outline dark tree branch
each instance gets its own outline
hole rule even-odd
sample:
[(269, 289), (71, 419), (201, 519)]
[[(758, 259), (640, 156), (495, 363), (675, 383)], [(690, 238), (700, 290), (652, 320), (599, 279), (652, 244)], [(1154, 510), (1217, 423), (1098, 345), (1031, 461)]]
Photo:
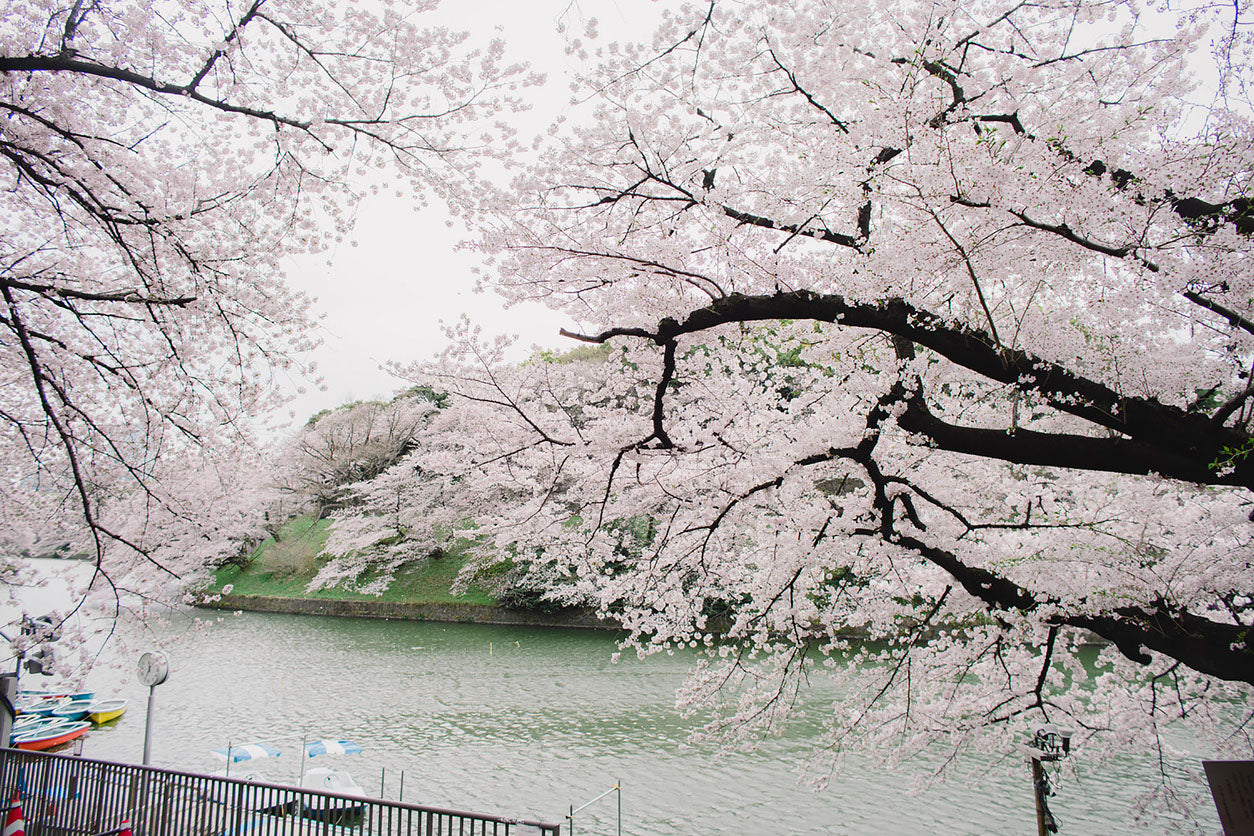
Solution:
[(1006, 430), (960, 426), (941, 420), (930, 411), (921, 395), (916, 394), (907, 400), (907, 408), (897, 421), (903, 429), (920, 434), (940, 449), (1021, 464), (1069, 468), (1104, 472), (1146, 475), (1154, 473), (1198, 484), (1218, 484), (1224, 481), (1210, 465), (1210, 460), (1205, 461), (1142, 443), (1130, 438), (1085, 436), (1073, 434), (1037, 432), (1020, 428), (1011, 433)]
[(207, 75), (211, 72), (217, 61), (225, 55), (227, 50), (238, 38), (240, 31), (247, 27), (250, 22), (258, 15), (261, 6), (266, 0), (255, 0), (252, 6), (240, 19), (222, 42), (222, 46), (214, 50), (196, 74), (186, 86), (194, 91)]
[(177, 84), (166, 82), (131, 70), (66, 56), (0, 56), (0, 73), (24, 72), (33, 73), (42, 72), (75, 74), (113, 80), (141, 89), (164, 95), (184, 97), (203, 105), (224, 112), (242, 115), (308, 132), (312, 123), (286, 117), (274, 111), (267, 111), (234, 104), (221, 99), (205, 96), (190, 84)]
[(653, 436), (662, 448), (668, 449), (675, 447), (665, 429), (664, 405), (666, 393), (669, 388), (674, 376), (676, 365), (676, 353), (677, 345), (676, 341), (670, 340), (664, 346), (664, 362), (663, 371), (658, 383), (653, 405)]
[(112, 291), (94, 292), (84, 291), (57, 285), (37, 283), (0, 276), (0, 285), (52, 297), (90, 301), (134, 303), (145, 305), (183, 307), (196, 301), (197, 296), (184, 296), (162, 297), (146, 295), (136, 288), (124, 288)]
[(795, 74), (780, 61), (773, 49), (767, 50), (779, 70), (783, 72), (793, 87), (793, 91), (802, 95), (810, 105), (825, 115), (832, 124), (842, 132), (847, 134), (849, 130), (847, 125), (837, 117), (825, 106), (816, 100), (813, 95), (800, 85)]
[(805, 228), (799, 225), (777, 222), (770, 218), (739, 211), (729, 206), (720, 204), (719, 208), (727, 216), (743, 224), (788, 233), (794, 236), (803, 236), (860, 251), (863, 243), (862, 239), (841, 233), (836, 233), (827, 229)]
[(1182, 296), (1198, 305), (1218, 314), (1226, 319), (1232, 327), (1236, 327), (1254, 335), (1254, 322), (1238, 313), (1214, 301), (1209, 299), (1194, 291), (1185, 291)]
[[(1254, 487), (1254, 462), (1240, 461), (1226, 474), (1210, 467), (1224, 449), (1243, 449), (1252, 443), (1249, 433), (1217, 425), (1207, 416), (1145, 398), (1126, 396), (1064, 367), (1018, 349), (998, 349), (989, 334), (954, 324), (896, 298), (879, 303), (848, 303), (842, 296), (801, 290), (762, 296), (733, 294), (691, 312), (683, 322), (664, 318), (654, 333), (639, 329), (613, 329), (577, 338), (600, 343), (618, 336), (644, 337), (660, 345), (727, 324), (784, 319), (829, 322), (845, 326), (877, 330), (923, 346), (988, 379), (1044, 397), (1054, 408), (1126, 437), (1139, 446), (1110, 442), (1101, 444), (1073, 435), (1025, 435), (1023, 442), (995, 440), (996, 433), (929, 422), (922, 412), (914, 416), (919, 431), (930, 427), (951, 447), (978, 455), (981, 450), (997, 451), (998, 459), (1044, 457), (1045, 444), (1074, 445), (1071, 451), (1054, 451), (1052, 464), (1064, 459), (1079, 468), (1121, 472), (1150, 472), (1161, 466), (1180, 478), (1205, 484), (1227, 484)], [(1121, 464), (1115, 459), (1118, 452), (1155, 454), (1143, 463)], [(1082, 454), (1101, 454), (1087, 461)]]
[(1008, 579), (982, 568), (965, 564), (952, 552), (897, 530), (893, 502), (877, 500), (883, 493), (884, 480), (871, 456), (861, 462), (876, 485), (877, 507), (881, 517), (879, 532), (883, 539), (914, 552), (944, 571), (969, 593), (995, 613), (1030, 612), (1045, 608), (1058, 609), (1058, 614), (1049, 616), (1048, 623), (1088, 630), (1110, 641), (1130, 660), (1143, 664), (1152, 661), (1145, 649), (1154, 650), (1176, 660), (1185, 660), (1194, 670), (1226, 680), (1254, 684), (1254, 642), (1243, 625), (1215, 621), (1189, 612), (1160, 599), (1147, 606), (1127, 606), (1103, 613), (1068, 613), (1060, 601), (1032, 593)]

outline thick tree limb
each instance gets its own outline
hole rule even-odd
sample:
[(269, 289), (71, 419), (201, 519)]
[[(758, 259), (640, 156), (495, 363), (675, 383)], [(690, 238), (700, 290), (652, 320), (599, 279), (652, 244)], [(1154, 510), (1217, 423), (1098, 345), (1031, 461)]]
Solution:
[(123, 68), (61, 55), (51, 56), (34, 55), (30, 56), (0, 56), (0, 73), (23, 72), (44, 72), (77, 74), (116, 81), (159, 94), (185, 97), (200, 104), (225, 112), (243, 115), (308, 132), (313, 123), (284, 116), (274, 111), (269, 111), (233, 104), (224, 100), (207, 96), (200, 92), (192, 82), (185, 84), (176, 84), (159, 80), (154, 77)]
[[(1243, 625), (1212, 620), (1159, 599), (1146, 606), (1126, 606), (1111, 611), (1092, 613), (1069, 613), (1061, 601), (1029, 591), (1008, 578), (980, 567), (966, 564), (951, 551), (899, 530), (896, 507), (902, 502), (900, 495), (889, 498), (885, 487), (892, 481), (884, 476), (869, 449), (861, 449), (851, 458), (863, 466), (872, 482), (874, 494), (873, 504), (880, 519), (877, 529), (862, 531), (914, 552), (943, 571), (996, 614), (1054, 609), (1058, 613), (1046, 616), (1047, 623), (1089, 630), (1112, 643), (1129, 659), (1146, 665), (1150, 660), (1146, 648), (1185, 662), (1195, 670), (1223, 679), (1254, 684), (1254, 639)], [(880, 406), (891, 404), (893, 395), (881, 399)], [(868, 419), (868, 428), (879, 423), (874, 415)]]
[(1185, 481), (1203, 484), (1219, 483), (1221, 479), (1209, 463), (1127, 438), (1086, 436), (1062, 433), (1042, 433), (1020, 428), (1012, 432), (1004, 430), (961, 426), (943, 421), (931, 413), (921, 395), (908, 399), (906, 412), (899, 416), (898, 423), (903, 429), (921, 434), (940, 449), (1023, 464), (1142, 475), (1155, 473)]
[[(1022, 442), (996, 440), (993, 433), (925, 421), (923, 414), (915, 414), (916, 432), (932, 428), (947, 445), (979, 456), (984, 449), (997, 458), (1025, 457), (1046, 458), (1047, 444), (1057, 444), (1052, 461), (1033, 462), (1116, 472), (1162, 472), (1197, 483), (1241, 485), (1254, 488), (1254, 462), (1236, 461), (1228, 473), (1212, 467), (1226, 449), (1243, 449), (1254, 443), (1249, 433), (1217, 425), (1206, 415), (1191, 412), (1150, 399), (1126, 396), (1062, 366), (1017, 349), (998, 349), (992, 337), (982, 331), (953, 323), (896, 298), (877, 303), (850, 303), (838, 295), (801, 290), (760, 296), (731, 295), (691, 312), (683, 322), (665, 317), (653, 333), (639, 328), (609, 330), (577, 338), (602, 343), (617, 336), (645, 336), (660, 345), (726, 324), (785, 319), (819, 321), (880, 331), (915, 342), (984, 377), (1046, 398), (1054, 408), (1130, 439), (1134, 444), (1099, 443), (1071, 435), (1025, 435)], [(1144, 462), (1120, 463), (1117, 454), (1156, 453)], [(1087, 460), (1084, 454), (1103, 454)]]
[[(1223, 679), (1254, 684), (1254, 649), (1248, 629), (1240, 625), (1213, 621), (1159, 600), (1149, 607), (1123, 607), (1107, 613), (1089, 614), (1060, 614), (1049, 618), (1050, 623), (1086, 629), (1112, 642), (1129, 659), (1146, 665), (1150, 660), (1146, 649), (1157, 651), (1173, 659), (1184, 660), (1192, 669)], [(919, 554), (954, 578), (970, 594), (998, 612), (1029, 611), (1055, 606), (1057, 602), (1033, 595), (1010, 581), (978, 567), (966, 566), (951, 553), (913, 537), (898, 535), (892, 541)]]

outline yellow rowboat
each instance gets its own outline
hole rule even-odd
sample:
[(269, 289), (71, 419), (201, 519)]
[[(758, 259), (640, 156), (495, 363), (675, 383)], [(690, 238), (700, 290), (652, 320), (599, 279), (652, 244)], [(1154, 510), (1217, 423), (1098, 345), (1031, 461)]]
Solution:
[(88, 708), (87, 717), (94, 723), (98, 725), (118, 718), (124, 713), (127, 703), (126, 699), (119, 698), (95, 701)]

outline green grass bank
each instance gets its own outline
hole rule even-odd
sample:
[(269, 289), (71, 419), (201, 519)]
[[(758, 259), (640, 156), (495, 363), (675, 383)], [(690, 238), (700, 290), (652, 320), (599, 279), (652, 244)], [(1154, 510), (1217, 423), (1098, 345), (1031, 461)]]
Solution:
[[(306, 516), (290, 519), (274, 537), (262, 542), (242, 565), (229, 564), (217, 569), (211, 582), (195, 597), (195, 605), (201, 608), (368, 618), (555, 626), (612, 629), (618, 626), (581, 611), (545, 612), (501, 607), (490, 593), (474, 587), (455, 595), (451, 588), (468, 557), (457, 548), (437, 557), (421, 557), (399, 569), (386, 589), (378, 595), (340, 586), (308, 590), (309, 584), (330, 559), (323, 552), (329, 533), (329, 521)], [(358, 578), (355, 586), (365, 586), (378, 577), (368, 574)]]

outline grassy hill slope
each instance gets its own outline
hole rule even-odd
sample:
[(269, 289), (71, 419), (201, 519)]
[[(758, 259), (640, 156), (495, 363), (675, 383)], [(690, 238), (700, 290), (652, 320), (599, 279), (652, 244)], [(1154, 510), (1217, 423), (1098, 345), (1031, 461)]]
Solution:
[[(494, 606), (498, 602), (482, 590), (472, 588), (463, 595), (455, 595), (449, 590), (467, 558), (461, 552), (454, 550), (438, 558), (426, 557), (418, 558), (397, 572), (388, 589), (378, 596), (340, 587), (324, 588), (311, 592), (306, 591), (309, 583), (329, 559), (322, 554), (329, 532), (329, 521), (305, 516), (291, 519), (280, 529), (278, 541), (271, 538), (260, 544), (250, 557), (247, 568), (231, 564), (218, 569), (211, 584), (205, 591), (210, 594), (223, 593), (228, 586), (233, 595), (251, 595), (281, 598), (306, 598), (336, 600), (368, 600), (432, 604), (458, 603)], [(358, 580), (367, 584), (373, 577), (366, 575)]]

